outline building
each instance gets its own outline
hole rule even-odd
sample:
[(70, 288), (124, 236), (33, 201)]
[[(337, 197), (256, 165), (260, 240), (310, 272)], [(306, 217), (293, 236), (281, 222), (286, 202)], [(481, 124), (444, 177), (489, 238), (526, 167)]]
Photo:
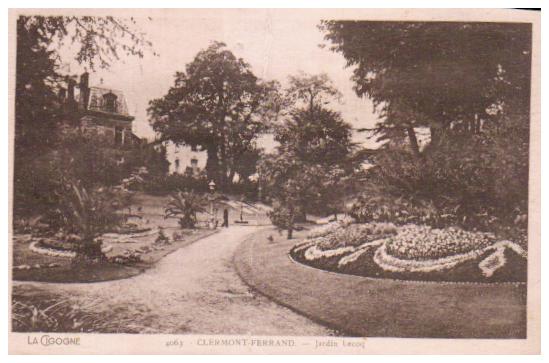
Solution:
[(200, 172), (205, 170), (207, 159), (207, 154), (205, 151), (201, 151), (196, 147), (184, 145), (176, 145), (171, 142), (165, 142), (166, 152), (166, 157), (169, 163), (169, 174), (183, 174), (197, 176), (201, 173)]
[[(176, 145), (171, 142), (167, 142), (163, 145), (166, 147), (166, 157), (169, 163), (169, 174), (184, 174), (198, 176), (202, 170), (204, 172), (207, 162), (207, 152), (195, 146), (181, 145)], [(260, 136), (257, 141), (258, 145), (263, 148), (265, 152), (273, 152), (277, 144), (274, 140), (272, 133), (265, 133)]]
[(101, 83), (97, 86), (89, 86), (89, 73), (85, 72), (81, 75), (78, 84), (74, 78), (68, 78), (66, 84), (67, 88), (59, 87), (59, 97), (64, 108), (71, 121), (67, 126), (72, 128), (76, 126), (85, 134), (93, 135), (99, 138), (109, 146), (116, 148), (126, 149), (141, 145), (142, 141), (132, 132), (134, 117), (129, 114), (125, 96), (121, 91), (107, 87)]

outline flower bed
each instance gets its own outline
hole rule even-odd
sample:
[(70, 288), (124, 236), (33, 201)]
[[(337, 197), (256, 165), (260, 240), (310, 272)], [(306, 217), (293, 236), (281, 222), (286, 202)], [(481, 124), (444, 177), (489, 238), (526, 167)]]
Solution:
[[(319, 268), (331, 271), (374, 277), (429, 281), (514, 282), (526, 281), (527, 252), (518, 245), (510, 241), (496, 241), (493, 235), (463, 231), (456, 228), (434, 229), (424, 226), (407, 225), (397, 229), (392, 225), (371, 223), (369, 224), (353, 224), (328, 228), (324, 227), (323, 234), (314, 238), (307, 238), (305, 242), (295, 246), (290, 253), (294, 260)], [(315, 235), (312, 230), (309, 235)]]
[(72, 258), (76, 257), (76, 252), (72, 251), (58, 249), (50, 248), (41, 245), (41, 241), (34, 241), (29, 245), (29, 249), (34, 252), (40, 254), (48, 256), (55, 257)]
[[(63, 248), (59, 248), (52, 247), (52, 245), (47, 243), (43, 240), (34, 241), (29, 245), (29, 249), (33, 252), (44, 255), (52, 257), (73, 258), (77, 256), (75, 251)], [(102, 252), (107, 253), (112, 250), (112, 246), (107, 245), (102, 247)]]
[(349, 247), (356, 247), (368, 242), (388, 236), (396, 233), (396, 227), (390, 223), (375, 223), (355, 224), (331, 223), (320, 228), (321, 232), (313, 230), (308, 234), (316, 237), (308, 237), (308, 239), (322, 250), (328, 250)]
[(387, 253), (392, 256), (403, 259), (424, 260), (436, 259), (468, 253), (472, 251), (479, 250), (491, 245), (495, 242), (495, 238), (492, 234), (466, 231), (461, 229), (452, 227), (443, 229), (433, 229), (430, 227), (410, 224), (399, 228), (398, 232), (387, 244)]

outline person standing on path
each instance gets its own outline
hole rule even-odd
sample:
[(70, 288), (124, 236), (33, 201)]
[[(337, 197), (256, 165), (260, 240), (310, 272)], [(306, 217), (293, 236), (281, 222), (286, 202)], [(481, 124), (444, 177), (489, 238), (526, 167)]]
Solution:
[(221, 226), (228, 228), (229, 224), (229, 213), (227, 208), (225, 208), (223, 212), (223, 225)]

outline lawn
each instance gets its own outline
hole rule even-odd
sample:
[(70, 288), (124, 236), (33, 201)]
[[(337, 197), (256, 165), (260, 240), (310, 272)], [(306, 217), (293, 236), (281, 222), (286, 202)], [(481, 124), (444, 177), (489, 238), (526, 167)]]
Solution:
[(292, 246), (305, 237), (306, 231), (296, 233), (294, 240), (288, 240), (273, 229), (259, 232), (244, 242), (236, 252), (234, 260), (239, 275), (252, 287), (275, 301), (327, 326), (334, 328), (349, 336), (436, 338), (526, 338), (526, 286), (513, 284), (426, 283), (362, 277), (339, 273), (333, 273), (306, 266), (290, 259), (288, 253)]

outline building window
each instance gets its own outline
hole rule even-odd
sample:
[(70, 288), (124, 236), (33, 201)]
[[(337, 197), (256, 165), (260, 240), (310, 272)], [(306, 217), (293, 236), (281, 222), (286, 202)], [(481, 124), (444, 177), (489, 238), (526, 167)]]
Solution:
[(117, 111), (117, 96), (111, 92), (109, 92), (103, 96), (104, 102), (104, 110), (107, 112), (116, 113)]
[(179, 171), (180, 165), (180, 161), (179, 159), (175, 159), (175, 172), (178, 173)]
[(116, 146), (120, 146), (123, 145), (123, 133), (124, 131), (122, 127), (115, 127), (115, 129), (114, 142)]
[(191, 145), (191, 151), (196, 152), (197, 150), (197, 145)]
[(196, 158), (192, 158), (191, 161), (191, 165), (192, 175), (197, 175), (199, 171), (198, 166), (198, 160)]

